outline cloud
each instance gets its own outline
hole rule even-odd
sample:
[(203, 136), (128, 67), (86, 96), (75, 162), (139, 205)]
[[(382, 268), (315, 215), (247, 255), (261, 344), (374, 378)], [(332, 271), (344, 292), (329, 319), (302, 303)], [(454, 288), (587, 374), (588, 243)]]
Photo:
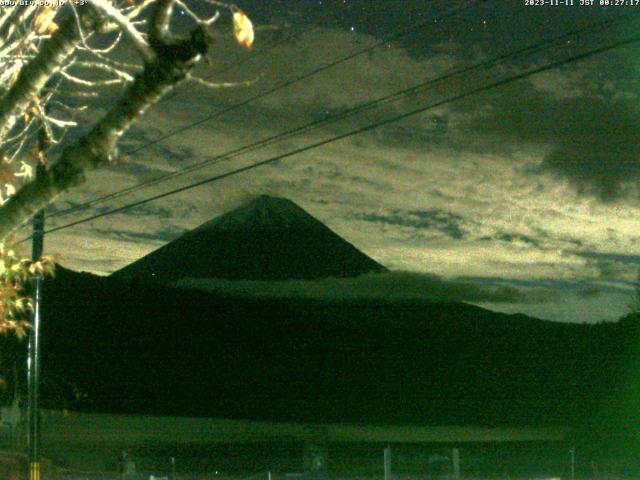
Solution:
[(603, 289), (598, 287), (593, 286), (591, 287), (585, 287), (577, 291), (576, 294), (579, 298), (584, 299), (591, 299), (599, 296), (603, 294)]
[(403, 211), (395, 210), (388, 214), (370, 213), (358, 213), (353, 216), (357, 219), (368, 222), (414, 228), (420, 230), (437, 230), (454, 239), (462, 239), (465, 235), (464, 229), (460, 226), (463, 220), (461, 216), (442, 210), (434, 209), (432, 210), (421, 210)]
[[(378, 47), (380, 39), (361, 33), (352, 33), (339, 29), (325, 28), (302, 34), (291, 42), (286, 42), (268, 50), (256, 60), (243, 63), (242, 68), (228, 74), (223, 80), (260, 78), (250, 89), (226, 89), (222, 95), (195, 88), (193, 94), (202, 97), (201, 105), (215, 105), (222, 108), (245, 101), (249, 97), (258, 97), (248, 105), (225, 116), (236, 118), (237, 122), (261, 130), (265, 129), (264, 116), (270, 117), (275, 125), (305, 124), (342, 113), (355, 106), (398, 92), (430, 78), (436, 78), (457, 63), (456, 57), (447, 53), (436, 53), (417, 59), (394, 43)], [(414, 105), (415, 98), (406, 98), (400, 101), (382, 105), (373, 110), (361, 112), (322, 129), (335, 132), (377, 121), (383, 116), (403, 111)], [(399, 127), (391, 126), (387, 129), (380, 129), (377, 134), (396, 142), (406, 141), (414, 142), (416, 131), (412, 129), (405, 132)], [(424, 138), (437, 136), (446, 129), (446, 119), (434, 113), (433, 121), (425, 122)], [(261, 92), (277, 89), (274, 93), (262, 96)], [(351, 57), (348, 61), (336, 63), (336, 59)], [(288, 84), (285, 88), (278, 88), (285, 80)], [(301, 81), (288, 81), (304, 77)], [(354, 55), (364, 50), (363, 54)]]
[(476, 132), (475, 144), (503, 154), (513, 153), (528, 147), (541, 148), (542, 157), (535, 167), (527, 169), (531, 174), (549, 174), (558, 179), (567, 181), (579, 195), (595, 198), (605, 203), (625, 199), (638, 200), (637, 182), (640, 178), (640, 111), (637, 107), (637, 98), (626, 94), (629, 89), (622, 76), (612, 79), (601, 74), (611, 67), (604, 61), (591, 61), (572, 71), (554, 71), (503, 87), (483, 97), (452, 106), (458, 127), (457, 135), (464, 139), (469, 131)]
[(564, 136), (559, 139), (552, 150), (545, 158), (541, 166), (541, 171), (547, 171), (569, 180), (581, 194), (588, 194), (598, 197), (601, 201), (609, 202), (638, 193), (636, 185), (640, 175), (640, 113), (628, 105), (621, 103), (610, 103), (604, 100), (582, 98), (559, 107), (561, 112), (571, 111), (575, 117), (561, 113), (558, 118), (559, 124), (568, 124), (573, 122)]
[(169, 242), (174, 240), (184, 233), (184, 231), (168, 224), (167, 226), (154, 231), (142, 232), (128, 232), (122, 231), (114, 232), (111, 230), (97, 228), (93, 231), (98, 235), (111, 236), (127, 242), (144, 242), (148, 241), (159, 242)]
[(216, 279), (185, 279), (178, 282), (179, 286), (242, 296), (266, 298), (307, 298), (328, 301), (356, 300), (421, 301), (431, 301), (446, 302), (455, 301), (475, 303), (481, 302), (504, 303), (540, 303), (551, 297), (550, 293), (540, 289), (521, 289), (507, 285), (484, 286), (480, 283), (457, 280), (448, 280), (436, 275), (410, 272), (391, 272), (379, 274), (368, 274), (353, 278), (304, 281), (283, 281), (277, 282), (255, 281), (232, 281)]
[(588, 268), (594, 269), (597, 273), (597, 278), (600, 280), (623, 282), (627, 282), (637, 276), (640, 268), (640, 255), (635, 255), (611, 253), (604, 253), (593, 251), (576, 251), (572, 253), (584, 259)]
[[(511, 244), (529, 246), (539, 248), (543, 247), (543, 243), (542, 239), (536, 239), (529, 235), (513, 232), (500, 232), (490, 236), (484, 236), (478, 239), (484, 241), (499, 241)], [(539, 236), (544, 237), (543, 231)]]

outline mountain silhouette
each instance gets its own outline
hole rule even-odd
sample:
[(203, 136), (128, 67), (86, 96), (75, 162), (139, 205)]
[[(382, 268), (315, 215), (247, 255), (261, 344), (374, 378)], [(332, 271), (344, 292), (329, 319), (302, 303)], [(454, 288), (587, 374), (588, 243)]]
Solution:
[(509, 315), (458, 302), (401, 301), (344, 299), (335, 301), (238, 296), (143, 283), (132, 288), (130, 283), (59, 268), (56, 277), (45, 282), (43, 306), (42, 352), (44, 357), (42, 399), (45, 407), (111, 413), (214, 417), (299, 422), (376, 424), (526, 426), (599, 424), (595, 431), (627, 430), (638, 425), (640, 407), (635, 380), (640, 363), (637, 349), (640, 327), (638, 321), (596, 325), (556, 323), (519, 315)]
[(169, 282), (185, 278), (217, 278), (233, 280), (269, 280), (314, 279), (333, 277), (352, 277), (371, 272), (383, 272), (387, 269), (357, 249), (293, 202), (287, 199), (263, 195), (234, 210), (211, 220), (113, 274), (113, 278)]

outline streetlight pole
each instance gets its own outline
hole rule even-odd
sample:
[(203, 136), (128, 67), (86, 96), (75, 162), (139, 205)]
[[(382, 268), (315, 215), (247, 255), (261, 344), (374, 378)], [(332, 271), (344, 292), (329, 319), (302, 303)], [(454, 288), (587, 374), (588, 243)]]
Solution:
[[(40, 438), (39, 407), (40, 359), (40, 335), (42, 291), (43, 275), (37, 270), (33, 282), (33, 310), (31, 316), (32, 327), (29, 337), (27, 366), (28, 382), (28, 460), (29, 465), (28, 480), (40, 480), (40, 454), (39, 450)], [(44, 229), (45, 214), (43, 208), (33, 216), (32, 261), (36, 262), (41, 260), (43, 251)], [(44, 173), (45, 165), (45, 152), (49, 142), (44, 126), (41, 128), (38, 138), (38, 163), (36, 169), (36, 178)]]

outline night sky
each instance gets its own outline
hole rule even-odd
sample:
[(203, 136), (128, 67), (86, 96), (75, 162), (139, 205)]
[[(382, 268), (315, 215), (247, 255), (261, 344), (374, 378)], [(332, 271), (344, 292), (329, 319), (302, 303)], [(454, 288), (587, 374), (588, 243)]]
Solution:
[[(213, 217), (263, 193), (291, 199), (374, 259), (393, 270), (425, 273), (441, 282), (463, 283), (484, 288), (512, 287), (521, 292), (517, 300), (478, 303), (494, 310), (525, 313), (559, 321), (613, 320), (626, 312), (640, 264), (640, 115), (638, 111), (639, 73), (637, 44), (632, 44), (435, 108), (420, 114), (224, 180), (49, 235), (46, 240), (47, 252), (60, 254), (63, 266), (103, 274), (111, 273)], [(552, 47), (439, 83), (435, 88), (228, 161), (221, 162), (80, 213), (50, 220), (47, 226), (56, 226), (279, 154), (515, 74), (632, 36), (637, 30), (640, 6), (569, 6), (526, 6), (525, 0), (493, 1), (255, 1), (237, 3), (257, 26), (255, 47), (249, 52), (234, 44), (226, 24), (221, 23), (209, 64), (198, 72), (211, 81), (257, 80), (249, 86), (214, 91), (192, 84), (183, 86), (151, 110), (124, 139), (121, 150), (125, 153), (158, 137), (353, 52), (381, 43), (378, 47), (341, 64), (130, 155), (113, 168), (92, 173), (84, 186), (57, 201), (54, 208), (65, 208), (163, 174), (445, 74), (580, 29), (582, 34), (557, 40)]]

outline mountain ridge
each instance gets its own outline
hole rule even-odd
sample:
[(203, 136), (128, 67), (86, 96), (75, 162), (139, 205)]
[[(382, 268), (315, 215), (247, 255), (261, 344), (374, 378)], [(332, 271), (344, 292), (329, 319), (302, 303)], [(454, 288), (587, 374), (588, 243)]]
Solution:
[[(638, 335), (637, 321), (602, 325), (562, 324), (519, 315), (502, 314), (460, 302), (420, 302), (320, 301), (250, 298), (146, 284), (131, 288), (131, 283), (110, 278), (77, 273), (64, 269), (56, 279), (48, 280), (44, 290), (43, 356), (47, 358), (46, 385), (72, 384), (87, 396), (78, 400), (68, 396), (63, 406), (87, 411), (140, 414), (202, 416), (286, 421), (420, 424), (519, 425), (566, 425), (606, 417), (601, 410), (612, 404), (610, 392), (618, 391), (622, 381), (638, 362), (634, 345)], [(42, 394), (48, 405), (55, 406), (55, 391), (45, 387)]]
[(350, 277), (371, 272), (384, 272), (386, 268), (360, 251), (290, 200), (266, 195), (262, 195), (236, 209), (219, 216), (187, 232), (171, 242), (112, 274), (114, 278), (169, 282), (186, 277), (201, 278), (219, 278), (233, 280), (270, 280), (313, 279), (329, 277)]

